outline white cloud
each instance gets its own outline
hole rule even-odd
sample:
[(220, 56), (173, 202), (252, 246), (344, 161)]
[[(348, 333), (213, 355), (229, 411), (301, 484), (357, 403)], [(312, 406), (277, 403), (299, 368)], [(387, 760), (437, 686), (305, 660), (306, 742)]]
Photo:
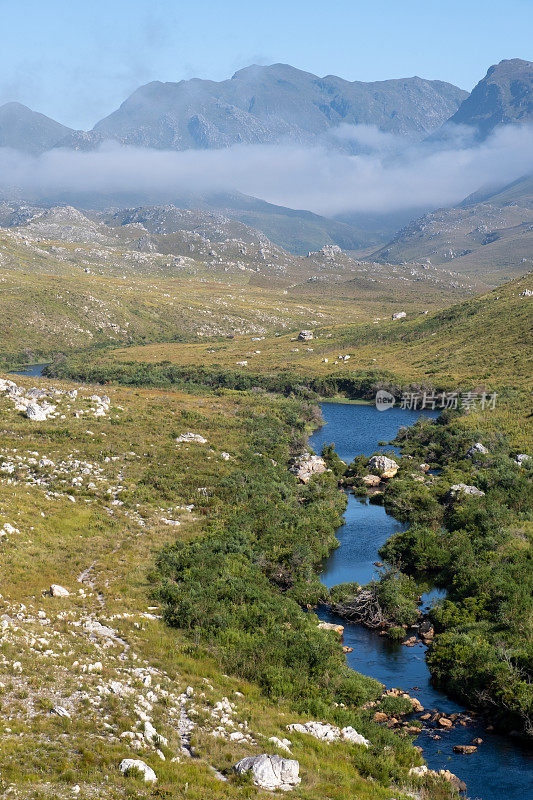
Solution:
[(337, 132), (338, 136), (364, 146), (365, 153), (350, 155), (326, 147), (238, 145), (222, 150), (174, 152), (125, 148), (109, 142), (93, 153), (55, 149), (36, 158), (0, 148), (0, 186), (19, 187), (24, 193), (51, 197), (66, 193), (94, 193), (141, 192), (149, 194), (152, 202), (165, 202), (186, 192), (240, 191), (280, 205), (311, 210), (326, 215), (348, 212), (381, 213), (424, 207), (436, 207), (456, 203), (483, 185), (509, 182), (533, 171), (533, 126), (510, 125), (497, 130), (485, 142), (474, 144), (459, 128), (447, 142), (400, 145), (399, 138), (365, 126), (346, 126)]

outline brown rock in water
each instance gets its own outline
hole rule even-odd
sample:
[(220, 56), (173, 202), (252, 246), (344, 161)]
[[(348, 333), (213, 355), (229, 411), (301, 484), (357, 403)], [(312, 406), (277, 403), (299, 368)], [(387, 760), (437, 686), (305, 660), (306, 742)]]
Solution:
[(450, 729), (453, 725), (452, 721), (451, 720), (446, 718), (447, 717), (440, 717), (438, 720), (438, 724), (443, 728)]
[(423, 721), (426, 721), (430, 719), (432, 715), (429, 713), (427, 713), (423, 715), (419, 718)]
[(476, 752), (477, 748), (475, 745), (454, 745), (453, 748), (453, 752), (460, 754), (470, 754)]
[(481, 738), (475, 738), (472, 740), (472, 744), (476, 745), (480, 745), (483, 743), (483, 739)]
[(342, 649), (344, 653), (349, 653), (353, 652), (353, 647), (345, 646), (343, 646)]

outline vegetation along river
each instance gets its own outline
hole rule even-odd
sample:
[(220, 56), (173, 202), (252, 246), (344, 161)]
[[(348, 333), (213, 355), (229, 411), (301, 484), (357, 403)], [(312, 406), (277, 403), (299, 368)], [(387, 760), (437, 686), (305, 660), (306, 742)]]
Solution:
[[(431, 769), (448, 769), (466, 782), (468, 798), (483, 800), (517, 800), (533, 796), (533, 762), (530, 751), (518, 740), (489, 731), (479, 719), (464, 726), (456, 725), (450, 730), (423, 729), (416, 743), (423, 748), (423, 755)], [(389, 688), (400, 687), (419, 699), (426, 710), (436, 709), (444, 713), (465, 712), (463, 707), (432, 687), (425, 659), (425, 646), (420, 643), (413, 648), (398, 644), (361, 625), (352, 624), (322, 608), (318, 616), (325, 621), (344, 624), (344, 644), (354, 649), (346, 656), (353, 669), (377, 679)], [(341, 546), (325, 561), (321, 576), (323, 583), (329, 587), (348, 581), (367, 583), (375, 575), (379, 548), (394, 533), (406, 527), (387, 514), (382, 506), (374, 505), (349, 493), (344, 525), (336, 532)], [(379, 448), (378, 442), (392, 440), (401, 425), (414, 424), (420, 413), (394, 408), (381, 412), (373, 406), (335, 403), (322, 404), (322, 414), (326, 424), (312, 435), (309, 443), (318, 454), (324, 444), (334, 442), (338, 455), (347, 463), (360, 454), (369, 456)], [(477, 737), (484, 739), (476, 752), (468, 755), (455, 754), (452, 749), (456, 744), (469, 744)], [(425, 605), (438, 599), (438, 591), (424, 596)], [(391, 446), (380, 449), (389, 451)]]

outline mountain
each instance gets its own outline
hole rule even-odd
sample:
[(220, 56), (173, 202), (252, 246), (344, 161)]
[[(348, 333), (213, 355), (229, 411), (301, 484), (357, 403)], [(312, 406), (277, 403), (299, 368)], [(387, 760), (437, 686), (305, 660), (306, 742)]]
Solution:
[(40, 113), (36, 112), (17, 102), (11, 102), (0, 106), (0, 147), (8, 147), (31, 154), (38, 154), (50, 149), (72, 132), (71, 129)]
[(496, 126), (501, 124), (529, 122), (533, 120), (533, 62), (519, 59), (502, 60), (499, 64), (491, 66), (487, 73), (448, 121), (448, 123), (471, 126), (477, 129), (479, 138), (486, 138)]
[(533, 268), (533, 176), (526, 176), (502, 188), (477, 192), (467, 198), (458, 207), (437, 210), (416, 219), (400, 230), (390, 243), (374, 253), (371, 257), (381, 261), (396, 263), (428, 261), (435, 266), (453, 262), (453, 271), (476, 276), (493, 285), (525, 273)]
[[(367, 83), (347, 81), (335, 76), (320, 77), (284, 64), (276, 64), (269, 66), (250, 66), (235, 73), (231, 79), (218, 82), (198, 79), (164, 83), (155, 81), (139, 88), (113, 113), (99, 122), (90, 133), (75, 133), (65, 138), (63, 145), (84, 149), (110, 138), (129, 145), (173, 150), (222, 148), (237, 143), (258, 144), (286, 142), (312, 144), (321, 140), (342, 123), (375, 125), (382, 130), (400, 134), (421, 137), (437, 128), (456, 111), (467, 95), (465, 91), (443, 81), (431, 81), (416, 77)], [(336, 147), (345, 148), (347, 144), (330, 136)]]

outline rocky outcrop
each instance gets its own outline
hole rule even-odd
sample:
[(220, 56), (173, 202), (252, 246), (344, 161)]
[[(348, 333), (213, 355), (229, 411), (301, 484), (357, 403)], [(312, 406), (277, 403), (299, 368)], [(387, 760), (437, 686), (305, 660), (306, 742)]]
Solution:
[(320, 622), (318, 626), (319, 629), (323, 629), (325, 630), (332, 631), (342, 636), (344, 631), (344, 626), (339, 624), (324, 622)]
[(294, 723), (287, 726), (289, 731), (310, 735), (321, 741), (328, 742), (346, 741), (367, 747), (371, 744), (367, 739), (357, 732), (353, 727), (349, 726), (341, 729), (338, 727), (328, 723), (323, 723), (316, 721), (310, 721), (304, 724)]
[(367, 486), (371, 487), (375, 487), (379, 485), (382, 479), (378, 476), (369, 474), (362, 477), (362, 482)]
[(287, 759), (277, 755), (262, 754), (257, 756), (251, 756), (242, 759), (233, 766), (234, 771), (242, 775), (251, 773), (253, 783), (260, 788), (271, 791), (278, 789), (286, 791), (300, 784), (301, 780), (299, 776), (299, 761), (292, 759)]
[(327, 470), (327, 465), (323, 458), (310, 453), (305, 453), (296, 459), (290, 469), (290, 471), (294, 474), (304, 483), (308, 483), (313, 475), (319, 475), (323, 473)]

